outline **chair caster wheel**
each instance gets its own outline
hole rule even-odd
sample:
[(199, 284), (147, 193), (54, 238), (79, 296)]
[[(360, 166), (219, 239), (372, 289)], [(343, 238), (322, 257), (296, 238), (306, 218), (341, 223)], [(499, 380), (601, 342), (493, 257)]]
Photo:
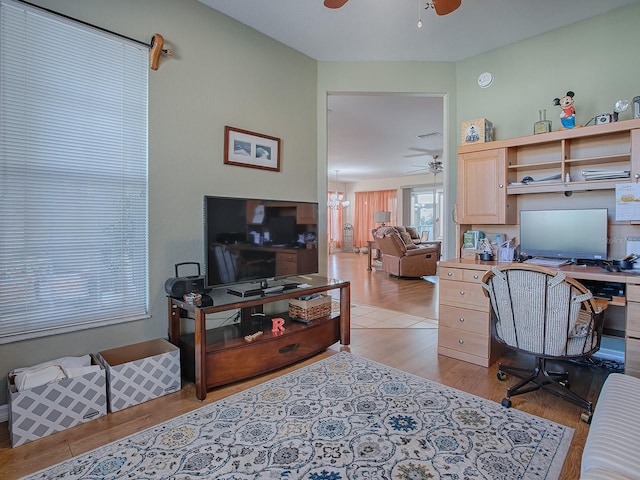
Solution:
[(591, 413), (587, 413), (583, 412), (581, 415), (581, 420), (588, 424), (591, 424), (591, 422), (593, 414)]
[(501, 381), (505, 381), (507, 377), (507, 376), (504, 372), (500, 371), (498, 371), (496, 375), (498, 380)]
[(511, 408), (512, 404), (511, 400), (508, 398), (504, 398), (501, 402), (502, 407)]

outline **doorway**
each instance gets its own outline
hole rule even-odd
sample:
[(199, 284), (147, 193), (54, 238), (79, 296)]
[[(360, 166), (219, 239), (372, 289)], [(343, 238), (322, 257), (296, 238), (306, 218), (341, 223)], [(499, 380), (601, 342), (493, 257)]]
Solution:
[[(444, 123), (444, 110), (445, 96), (441, 94), (372, 92), (362, 93), (345, 92), (327, 94), (327, 162), (328, 194), (341, 191), (350, 206), (342, 211), (342, 225), (332, 225), (327, 229), (340, 236), (344, 224), (352, 225), (356, 238), (368, 238), (374, 225), (373, 218), (359, 218), (358, 207), (355, 202), (355, 192), (393, 190), (397, 191), (397, 210), (391, 214), (397, 225), (413, 225), (430, 231), (430, 239), (444, 240), (447, 231), (438, 220), (443, 218), (444, 200), (446, 193), (444, 179), (434, 191), (436, 180), (446, 178), (447, 172), (447, 134)], [(416, 192), (416, 197), (406, 195), (407, 189)], [(434, 163), (439, 163), (440, 169), (434, 169)]]

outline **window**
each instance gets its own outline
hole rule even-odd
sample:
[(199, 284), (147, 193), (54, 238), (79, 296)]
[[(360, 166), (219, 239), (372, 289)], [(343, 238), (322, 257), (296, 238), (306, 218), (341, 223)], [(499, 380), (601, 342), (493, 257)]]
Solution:
[(419, 233), (428, 232), (428, 240), (443, 240), (442, 224), (444, 201), (444, 193), (442, 187), (425, 187), (411, 189), (411, 209), (412, 213), (411, 224), (417, 226)]
[(147, 97), (148, 51), (145, 47), (11, 0), (0, 0), (0, 312), (0, 343), (144, 318), (148, 316), (147, 193)]

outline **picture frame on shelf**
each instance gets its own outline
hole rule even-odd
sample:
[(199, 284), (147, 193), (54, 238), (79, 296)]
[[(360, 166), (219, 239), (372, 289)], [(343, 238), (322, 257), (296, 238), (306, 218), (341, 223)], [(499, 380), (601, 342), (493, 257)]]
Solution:
[(478, 119), (461, 122), (461, 145), (466, 145), (489, 142), (493, 141), (493, 123), (485, 118)]
[(229, 126), (225, 126), (224, 153), (224, 164), (273, 171), (280, 171), (280, 139), (275, 137), (240, 129)]

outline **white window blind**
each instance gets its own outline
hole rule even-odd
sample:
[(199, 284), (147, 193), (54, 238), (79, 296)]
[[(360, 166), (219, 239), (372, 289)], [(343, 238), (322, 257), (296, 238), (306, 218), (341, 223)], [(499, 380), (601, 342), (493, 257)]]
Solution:
[(144, 318), (148, 316), (147, 120), (148, 48), (14, 1), (0, 0), (0, 343)]

